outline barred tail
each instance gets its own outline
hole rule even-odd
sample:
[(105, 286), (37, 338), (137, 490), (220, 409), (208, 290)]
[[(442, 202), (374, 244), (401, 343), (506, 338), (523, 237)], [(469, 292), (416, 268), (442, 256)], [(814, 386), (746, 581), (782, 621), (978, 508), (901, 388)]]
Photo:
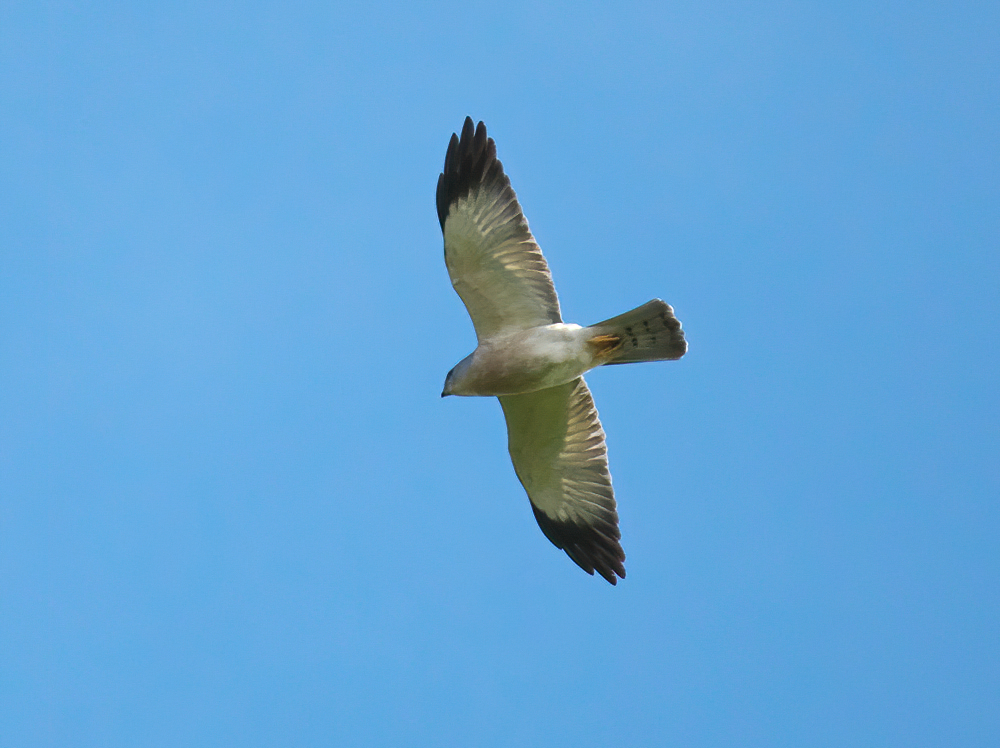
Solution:
[(613, 364), (680, 359), (688, 349), (681, 324), (674, 315), (672, 307), (659, 299), (654, 299), (639, 307), (623, 314), (586, 328), (594, 333), (590, 343), (607, 359), (603, 364)]

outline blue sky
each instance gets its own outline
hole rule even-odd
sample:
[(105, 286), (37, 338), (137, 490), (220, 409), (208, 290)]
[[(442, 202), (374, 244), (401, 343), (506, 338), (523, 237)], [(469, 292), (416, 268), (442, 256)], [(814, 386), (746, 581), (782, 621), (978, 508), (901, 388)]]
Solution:
[[(1000, 741), (1000, 353), (1000, 210), (1000, 17), (992, 3), (547, 3), (14, 3), (0, 7), (0, 728), (4, 747), (81, 746), (994, 746)], [(542, 537), (507, 458), (503, 419), (496, 401), (438, 397), (446, 371), (474, 347), (473, 328), (445, 272), (433, 195), (448, 139), (467, 114), (485, 121), (553, 272), (567, 320), (593, 323), (660, 296), (676, 307), (692, 348), (682, 362), (601, 369), (588, 376), (607, 433), (629, 575), (616, 589), (583, 573)]]

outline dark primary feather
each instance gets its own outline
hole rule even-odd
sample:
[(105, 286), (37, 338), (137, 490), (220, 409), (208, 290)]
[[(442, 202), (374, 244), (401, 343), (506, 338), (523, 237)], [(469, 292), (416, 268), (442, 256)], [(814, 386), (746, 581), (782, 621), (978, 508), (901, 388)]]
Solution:
[(532, 504), (533, 513), (540, 528), (547, 538), (558, 548), (562, 549), (581, 568), (589, 574), (598, 573), (607, 581), (613, 585), (617, 583), (616, 575), (622, 578), (626, 576), (624, 565), (625, 556), (620, 544), (620, 532), (616, 526), (606, 526), (607, 532), (601, 532), (594, 526), (554, 520)]
[(440, 223), (443, 229), (450, 206), (457, 200), (467, 196), (474, 189), (485, 183), (498, 189), (509, 188), (510, 183), (496, 155), (496, 145), (492, 138), (487, 137), (486, 127), (482, 121), (474, 128), (472, 117), (467, 117), (462, 128), (461, 138), (453, 134), (447, 150), (444, 169), (439, 177), (436, 195), (436, 204)]

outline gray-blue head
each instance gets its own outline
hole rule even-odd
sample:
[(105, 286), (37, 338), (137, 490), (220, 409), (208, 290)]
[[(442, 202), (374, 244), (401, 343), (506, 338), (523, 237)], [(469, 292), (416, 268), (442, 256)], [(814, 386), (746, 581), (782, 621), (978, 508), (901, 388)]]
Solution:
[(441, 397), (452, 395), (460, 395), (465, 394), (462, 389), (463, 381), (470, 367), (473, 354), (471, 354), (454, 366), (448, 373), (446, 377)]

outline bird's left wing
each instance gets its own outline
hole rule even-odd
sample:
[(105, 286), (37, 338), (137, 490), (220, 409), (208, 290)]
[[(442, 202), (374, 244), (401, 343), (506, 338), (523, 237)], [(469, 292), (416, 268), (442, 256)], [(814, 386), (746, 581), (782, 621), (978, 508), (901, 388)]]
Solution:
[(625, 578), (625, 555), (619, 541), (618, 518), (608, 465), (604, 433), (589, 388), (581, 377), (566, 384), (530, 393), (498, 397), (507, 421), (509, 450), (516, 472), (530, 499), (538, 525), (551, 542), (566, 552), (574, 562), (590, 574), (597, 572), (614, 586), (618, 577)]
[(562, 322), (559, 305), (547, 263), (529, 229), (515, 194), (496, 154), (496, 147), (482, 122), (474, 129), (471, 118), (466, 118), (461, 136), (453, 135), (447, 151), (443, 173), (439, 177), (436, 198), (438, 214), (444, 236), (445, 260), (453, 285), (467, 308), (480, 341), (500, 333)]

